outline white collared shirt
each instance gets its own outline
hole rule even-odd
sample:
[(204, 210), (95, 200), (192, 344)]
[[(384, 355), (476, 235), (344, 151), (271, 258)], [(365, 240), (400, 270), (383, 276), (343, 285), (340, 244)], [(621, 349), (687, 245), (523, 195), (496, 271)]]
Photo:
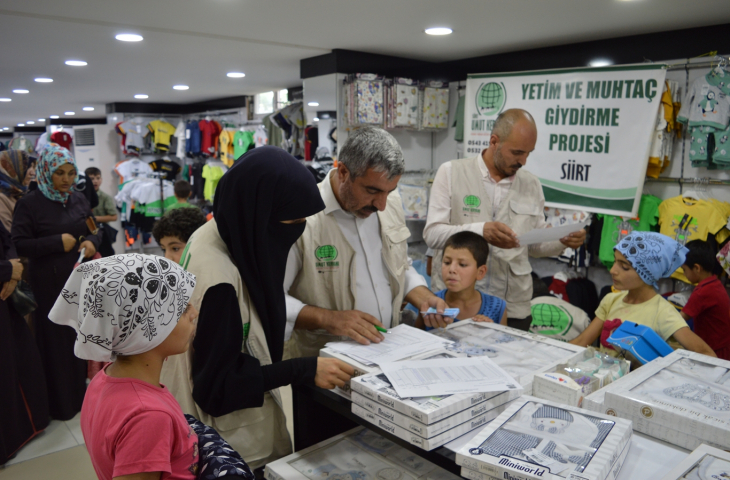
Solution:
[[(426, 226), (423, 235), (425, 241), (431, 249), (442, 249), (447, 239), (456, 233), (463, 231), (470, 231), (483, 236), (484, 222), (478, 222), (460, 225), (451, 225), (451, 190), (452, 182), (451, 178), (452, 162), (447, 162), (440, 167), (435, 177), (431, 190)], [(494, 221), (503, 201), (509, 192), (513, 184), (515, 176), (506, 177), (498, 182), (491, 176), (484, 160), (478, 162), (485, 189), (491, 201)], [(537, 257), (557, 255), (565, 248), (559, 241), (530, 245), (528, 251), (531, 256)], [(543, 217), (534, 228), (547, 228), (549, 225)], [(544, 211), (545, 197), (540, 193), (539, 211)]]
[[(356, 270), (356, 302), (355, 309), (369, 314), (380, 320), (386, 328), (390, 328), (392, 317), (392, 295), (388, 273), (382, 257), (382, 241), (378, 214), (372, 214), (366, 219), (358, 218), (342, 209), (334, 194), (330, 181), (331, 170), (323, 181), (325, 185), (322, 194), (325, 205), (324, 215), (333, 215), (346, 239), (355, 252)], [(287, 293), (302, 268), (302, 254), (296, 242), (289, 251), (284, 284), (286, 294), (287, 320), (285, 339), (289, 339), (299, 314), (305, 304)], [(406, 294), (418, 286), (428, 286), (425, 280), (411, 265), (406, 271), (404, 290)], [(350, 288), (346, 284), (341, 288)]]

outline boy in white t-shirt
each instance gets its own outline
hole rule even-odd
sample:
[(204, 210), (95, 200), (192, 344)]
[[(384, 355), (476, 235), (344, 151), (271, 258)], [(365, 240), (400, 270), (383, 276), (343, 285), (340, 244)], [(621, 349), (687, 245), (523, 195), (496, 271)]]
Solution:
[(670, 237), (654, 232), (633, 232), (618, 243), (614, 248), (615, 262), (610, 271), (614, 286), (619, 292), (607, 294), (596, 311), (596, 316), (586, 330), (569, 343), (584, 346), (591, 345), (602, 333), (604, 321), (617, 319), (632, 322), (650, 327), (665, 340), (672, 336), (686, 349), (714, 357), (715, 353), (701, 338), (691, 331), (684, 320), (674, 307), (657, 293), (657, 280), (669, 276), (683, 264), (688, 250)]

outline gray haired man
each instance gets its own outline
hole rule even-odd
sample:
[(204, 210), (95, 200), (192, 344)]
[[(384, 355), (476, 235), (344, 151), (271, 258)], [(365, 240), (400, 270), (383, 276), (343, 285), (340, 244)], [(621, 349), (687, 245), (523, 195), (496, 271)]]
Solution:
[[(318, 351), (329, 341), (350, 338), (364, 344), (381, 341), (384, 337), (375, 327), (388, 328), (398, 325), (404, 300), (424, 311), (432, 306), (442, 313), (447, 304), (429, 291), (424, 280), (409, 263), (407, 252), (407, 240), (411, 234), (406, 226), (401, 200), (396, 188), (404, 169), (403, 153), (395, 139), (383, 129), (365, 127), (352, 132), (341, 150), (337, 169), (331, 170), (319, 186), (326, 209), (307, 219), (306, 230), (289, 252), (284, 288), (287, 293), (287, 339), (291, 335), (290, 353), (293, 357), (318, 355)], [(440, 315), (429, 315), (423, 320), (427, 326), (446, 326), (446, 320)]]

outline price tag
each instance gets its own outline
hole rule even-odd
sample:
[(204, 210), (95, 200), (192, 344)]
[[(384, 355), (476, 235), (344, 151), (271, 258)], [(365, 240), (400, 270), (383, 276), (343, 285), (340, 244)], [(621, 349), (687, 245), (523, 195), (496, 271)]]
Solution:
[(190, 139), (191, 137), (191, 133), (190, 129), (186, 129), (185, 133), (185, 137), (186, 139)]
[(141, 125), (136, 125), (136, 129), (138, 134), (141, 134), (142, 130)]
[(27, 143), (25, 138), (21, 138), (20, 145), (20, 150), (25, 150), (26, 148), (26, 143)]

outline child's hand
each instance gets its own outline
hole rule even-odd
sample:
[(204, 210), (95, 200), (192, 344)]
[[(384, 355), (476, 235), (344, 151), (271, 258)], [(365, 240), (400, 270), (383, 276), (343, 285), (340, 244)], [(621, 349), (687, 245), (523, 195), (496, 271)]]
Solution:
[(495, 323), (492, 319), (488, 317), (483, 315), (477, 314), (471, 319), (475, 322), (478, 322)]

